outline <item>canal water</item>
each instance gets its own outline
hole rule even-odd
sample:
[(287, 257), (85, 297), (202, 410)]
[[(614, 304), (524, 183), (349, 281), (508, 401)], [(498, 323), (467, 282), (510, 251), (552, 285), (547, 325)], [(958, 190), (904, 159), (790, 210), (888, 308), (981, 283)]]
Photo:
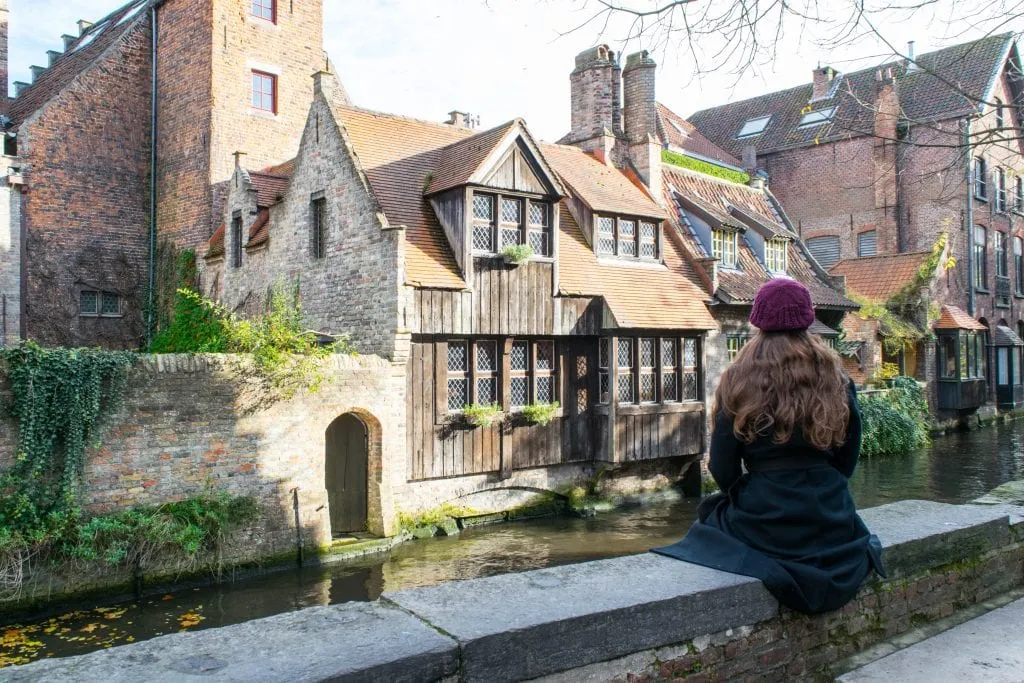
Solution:
[[(52, 656), (67, 656), (174, 632), (222, 626), (305, 607), (376, 599), (382, 592), (643, 552), (681, 537), (694, 518), (696, 501), (683, 500), (635, 507), (588, 518), (554, 517), (465, 530), (461, 535), (411, 542), (394, 548), (390, 554), (354, 565), (317, 567), (276, 573), (231, 584), (183, 590), (150, 599), (73, 612), (41, 621), (0, 627), (0, 666)], [(931, 447), (905, 456), (886, 456), (862, 460), (850, 486), (861, 509), (909, 498), (962, 504), (1003, 483), (1024, 477), (1024, 422), (937, 438)]]

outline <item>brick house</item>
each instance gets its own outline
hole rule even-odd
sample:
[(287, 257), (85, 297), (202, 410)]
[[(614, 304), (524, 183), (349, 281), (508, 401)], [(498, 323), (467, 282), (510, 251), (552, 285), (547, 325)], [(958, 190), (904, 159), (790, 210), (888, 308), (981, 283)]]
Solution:
[[(1024, 405), (1021, 365), (1024, 359), (1024, 181), (1021, 142), (1021, 59), (1013, 34), (1001, 34), (844, 75), (827, 66), (815, 70), (810, 84), (697, 112), (688, 119), (706, 138), (735, 156), (756, 152), (755, 166), (765, 171), (773, 188), (814, 257), (823, 267), (832, 268), (841, 261), (930, 251), (945, 233), (953, 267), (936, 273), (929, 326), (934, 333), (942, 305), (964, 311), (946, 317), (947, 322), (972, 319), (984, 329), (963, 329), (964, 338), (925, 346), (923, 376), (936, 378), (932, 399), (941, 410), (969, 411), (988, 401), (1010, 409)], [(838, 268), (844, 272), (869, 262), (855, 262)]]
[(224, 186), (234, 170), (229, 153), (244, 148), (254, 163), (270, 164), (294, 157), (310, 102), (308, 75), (322, 68), (322, 2), (280, 3), (276, 0), (133, 0), (96, 22), (80, 21), (77, 35), (62, 35), (63, 49), (48, 52), (46, 66), (34, 66), (32, 83), (15, 83), (15, 96), (7, 102), (7, 1), (2, 0), (0, 40), (6, 153), (16, 156), (23, 180), (19, 220), (24, 256), (12, 250), (1, 256), (0, 270), (20, 273), (21, 288), (3, 291), (15, 323), (6, 322), (8, 338), (31, 338), (47, 345), (99, 345), (136, 349), (145, 341), (145, 298), (149, 287), (152, 225), (158, 240), (170, 240), (180, 248), (194, 248), (208, 240), (219, 221)]

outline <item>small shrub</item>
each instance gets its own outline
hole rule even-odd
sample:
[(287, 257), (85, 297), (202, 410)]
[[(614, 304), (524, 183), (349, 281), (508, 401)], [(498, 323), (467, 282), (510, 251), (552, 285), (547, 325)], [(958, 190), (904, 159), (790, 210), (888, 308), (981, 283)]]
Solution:
[(863, 431), (861, 450), (862, 455), (893, 454), (906, 453), (927, 445), (930, 440), (929, 434), (930, 418), (926, 400), (919, 384), (913, 378), (897, 377), (892, 379), (892, 388), (882, 396), (864, 398), (860, 403)]
[(475, 427), (489, 427), (501, 418), (502, 412), (501, 407), (496, 403), (490, 404), (474, 404), (466, 405), (463, 410), (463, 417), (467, 423)]
[(557, 401), (552, 403), (535, 403), (527, 406), (522, 409), (521, 414), (528, 424), (545, 425), (549, 424), (556, 415), (561, 406)]
[(898, 364), (894, 363), (882, 363), (880, 367), (876, 369), (868, 381), (875, 386), (886, 386), (888, 381), (900, 376), (900, 372)]
[(534, 254), (532, 247), (528, 245), (523, 244), (521, 245), (509, 245), (503, 248), (501, 253), (507, 263), (520, 264), (527, 262)]

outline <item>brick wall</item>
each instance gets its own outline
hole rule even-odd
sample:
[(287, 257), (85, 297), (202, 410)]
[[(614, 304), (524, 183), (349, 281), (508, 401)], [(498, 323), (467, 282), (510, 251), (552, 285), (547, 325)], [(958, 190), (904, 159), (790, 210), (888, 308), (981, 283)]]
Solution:
[[(140, 297), (145, 285), (147, 256), (150, 71), (148, 23), (143, 21), (113, 44), (97, 62), (20, 126), (18, 140), (27, 186), (23, 213), (26, 233), (26, 290), (25, 325), (27, 335), (45, 345), (101, 345), (118, 348), (137, 348), (142, 338), (143, 324)], [(79, 292), (84, 288), (118, 293), (123, 299), (122, 317), (92, 318), (79, 316)]]
[[(0, 176), (0, 346), (16, 344), (20, 338), (21, 320), (22, 247), (21, 222), (21, 212), (22, 198), (19, 175)], [(20, 166), (20, 160), (11, 157), (0, 156), (0, 163), (6, 168), (14, 168)]]
[(9, 79), (8, 54), (8, 33), (9, 21), (8, 0), (0, 0), (0, 114), (7, 114)]

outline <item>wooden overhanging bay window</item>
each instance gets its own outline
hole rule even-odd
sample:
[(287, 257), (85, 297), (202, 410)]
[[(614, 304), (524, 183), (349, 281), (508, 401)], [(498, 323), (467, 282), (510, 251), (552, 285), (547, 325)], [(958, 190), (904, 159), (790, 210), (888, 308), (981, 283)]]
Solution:
[(553, 256), (552, 213), (552, 202), (526, 195), (474, 191), (472, 201), (472, 247), (474, 253), (490, 255), (500, 253), (506, 246), (529, 245), (536, 256), (547, 258)]
[(986, 334), (982, 332), (960, 330), (959, 332), (938, 334), (937, 353), (938, 357), (939, 379), (956, 380), (979, 379), (986, 379)]
[[(555, 345), (554, 340), (496, 339), (478, 339), (474, 340), (455, 340), (447, 342), (447, 413), (460, 413), (467, 405), (486, 405), (495, 404), (504, 409), (513, 412), (532, 404), (550, 404), (557, 400), (557, 387)], [(505, 348), (508, 353), (507, 383), (503, 381)]]
[(661, 227), (660, 222), (649, 219), (634, 217), (597, 215), (594, 219), (595, 233), (594, 245), (595, 251), (599, 256), (612, 256), (629, 260), (658, 261), (661, 257)]
[(615, 352), (610, 338), (601, 338), (599, 342), (599, 403), (608, 405), (612, 400), (613, 388), (619, 405), (677, 403), (700, 400), (700, 360), (699, 339), (690, 337), (667, 337), (642, 336), (638, 337), (620, 337), (615, 340)]

